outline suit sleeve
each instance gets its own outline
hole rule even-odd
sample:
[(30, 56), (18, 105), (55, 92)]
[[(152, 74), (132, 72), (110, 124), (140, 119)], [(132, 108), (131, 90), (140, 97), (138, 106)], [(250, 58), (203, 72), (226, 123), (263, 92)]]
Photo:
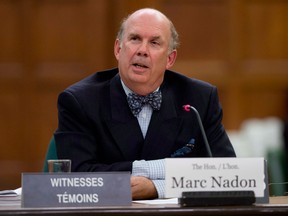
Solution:
[(215, 157), (234, 157), (236, 156), (232, 145), (229, 139), (222, 123), (223, 113), (221, 105), (219, 101), (217, 89), (216, 87), (213, 87), (211, 91), (210, 98), (209, 102), (206, 116), (203, 123), (207, 134), (207, 138), (211, 148), (212, 154)]
[(111, 163), (103, 163), (103, 161), (99, 159), (99, 144), (97, 138), (97, 130), (96, 133), (92, 129), (91, 123), (83, 108), (76, 98), (70, 91), (65, 91), (59, 95), (58, 102), (58, 128), (54, 134), (57, 150), (58, 158), (63, 159), (72, 159), (72, 164), (71, 168), (72, 172), (104, 171), (132, 171), (132, 161), (127, 161)]

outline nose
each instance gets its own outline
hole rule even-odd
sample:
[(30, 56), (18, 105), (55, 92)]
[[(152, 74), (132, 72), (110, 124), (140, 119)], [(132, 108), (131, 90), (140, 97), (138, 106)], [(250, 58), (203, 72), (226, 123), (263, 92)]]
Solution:
[(148, 56), (148, 52), (147, 43), (143, 42), (143, 44), (142, 42), (140, 46), (139, 44), (139, 47), (137, 51), (137, 55), (140, 56), (148, 57), (146, 56)]

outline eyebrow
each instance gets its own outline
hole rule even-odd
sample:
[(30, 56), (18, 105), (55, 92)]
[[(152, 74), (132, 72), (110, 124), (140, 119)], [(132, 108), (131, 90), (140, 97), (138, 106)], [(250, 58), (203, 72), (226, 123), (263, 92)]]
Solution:
[(161, 37), (159, 36), (153, 36), (152, 39), (155, 40), (161, 40)]
[[(139, 37), (137, 38), (141, 38), (143, 37), (139, 34), (135, 33), (130, 33), (128, 36), (128, 38)], [(150, 40), (162, 40), (161, 37), (162, 36), (152, 36), (152, 39)]]
[(134, 37), (140, 37), (139, 34), (131, 33), (128, 35), (129, 38)]

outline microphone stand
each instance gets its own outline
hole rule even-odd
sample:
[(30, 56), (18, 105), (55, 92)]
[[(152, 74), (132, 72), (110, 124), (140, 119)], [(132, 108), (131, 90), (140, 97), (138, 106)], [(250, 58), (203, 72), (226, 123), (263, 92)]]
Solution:
[[(254, 191), (202, 191), (182, 192), (182, 196), (179, 200), (179, 202), (182, 207), (201, 206), (210, 206), (233, 205), (252, 205), (256, 200)], [(197, 119), (201, 132), (207, 152), (209, 157), (213, 157), (211, 150), (199, 113), (196, 108), (188, 104), (183, 106), (183, 109), (188, 112), (192, 109), (196, 115)]]
[(198, 111), (197, 110), (197, 109), (190, 105), (184, 105), (184, 110), (186, 111), (190, 111), (190, 109), (192, 109), (196, 115), (197, 119), (201, 132), (204, 142), (207, 152), (209, 157), (213, 157), (212, 154), (210, 146), (207, 139), (206, 133), (205, 133), (203, 125)]

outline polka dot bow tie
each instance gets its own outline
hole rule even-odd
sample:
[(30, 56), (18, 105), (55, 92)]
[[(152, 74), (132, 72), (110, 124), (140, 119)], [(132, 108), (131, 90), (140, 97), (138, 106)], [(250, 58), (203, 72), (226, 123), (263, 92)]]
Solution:
[(162, 99), (161, 91), (157, 91), (145, 96), (143, 96), (132, 93), (129, 93), (127, 98), (129, 106), (134, 116), (139, 116), (137, 115), (141, 112), (142, 108), (145, 104), (149, 104), (152, 108), (154, 110), (160, 110), (161, 103)]

